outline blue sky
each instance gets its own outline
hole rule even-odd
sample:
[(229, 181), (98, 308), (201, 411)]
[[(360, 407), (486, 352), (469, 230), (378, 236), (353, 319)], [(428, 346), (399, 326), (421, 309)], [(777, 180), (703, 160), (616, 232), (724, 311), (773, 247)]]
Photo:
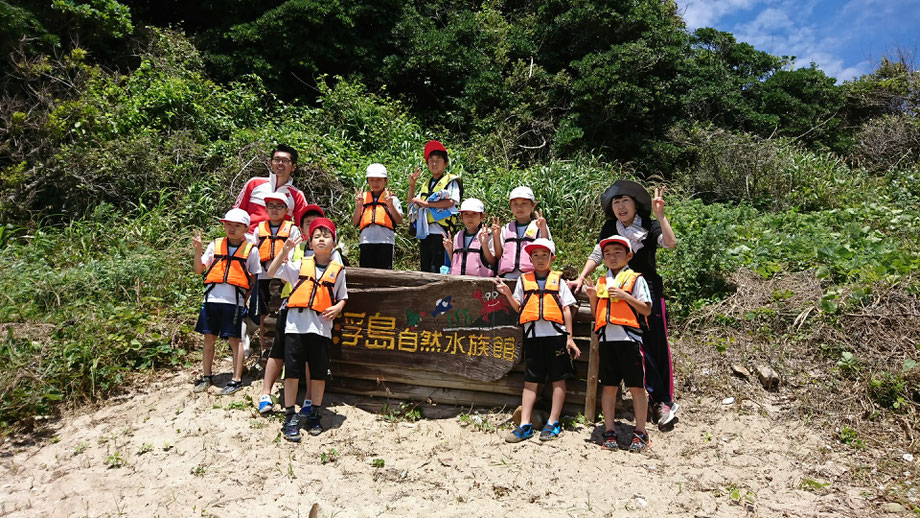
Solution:
[(795, 68), (806, 66), (813, 61), (830, 76), (844, 81), (872, 71), (882, 56), (894, 56), (898, 48), (913, 54), (915, 66), (920, 64), (920, 0), (692, 0), (676, 0), (689, 30), (701, 27), (711, 27), (734, 34), (737, 40), (752, 44), (758, 49), (777, 55), (796, 55)]

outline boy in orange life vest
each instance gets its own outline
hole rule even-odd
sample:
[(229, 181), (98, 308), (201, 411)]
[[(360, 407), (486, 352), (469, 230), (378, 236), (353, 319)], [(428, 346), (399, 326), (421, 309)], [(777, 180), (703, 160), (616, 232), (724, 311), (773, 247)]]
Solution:
[(193, 236), (194, 259), (193, 266), (196, 274), (205, 274), (205, 297), (195, 330), (205, 335), (202, 377), (195, 382), (194, 392), (204, 392), (212, 382), (212, 367), (217, 337), (228, 338), (233, 356), (233, 376), (220, 393), (225, 395), (232, 394), (242, 388), (243, 355), (240, 337), (247, 299), (254, 284), (255, 275), (261, 272), (258, 250), (244, 238), (250, 223), (248, 213), (241, 209), (230, 209), (222, 220), (225, 236), (212, 242), (202, 254), (201, 230), (196, 230)]
[(600, 244), (607, 272), (598, 282), (596, 287), (587, 282), (585, 289), (590, 300), (595, 319), (595, 332), (599, 334), (600, 378), (603, 387), (602, 400), (605, 428), (603, 447), (607, 449), (617, 449), (614, 415), (618, 389), (621, 379), (631, 392), (636, 422), (635, 430), (629, 450), (635, 452), (643, 451), (650, 443), (645, 427), (648, 402), (645, 386), (642, 345), (642, 330), (647, 329), (646, 318), (651, 312), (651, 298), (647, 284), (642, 276), (628, 268), (628, 262), (633, 257), (630, 242), (627, 238), (617, 235), (603, 239)]
[(570, 355), (576, 359), (581, 354), (572, 337), (573, 317), (570, 306), (576, 304), (574, 297), (558, 271), (551, 271), (550, 266), (555, 257), (554, 242), (540, 237), (525, 247), (525, 252), (529, 254), (534, 270), (523, 274), (518, 280), (514, 293), (499, 279), (494, 280), (497, 290), (506, 297), (514, 309), (520, 313), (519, 322), (523, 325), (524, 333), (523, 353), (526, 367), (522, 397), (521, 424), (506, 437), (506, 441), (514, 443), (528, 439), (534, 435), (531, 422), (531, 415), (537, 396), (538, 384), (547, 379), (552, 383), (552, 404), (549, 419), (540, 434), (540, 441), (556, 439), (561, 431), (559, 419), (565, 399), (566, 379), (575, 375)]
[(374, 163), (367, 166), (366, 177), (370, 192), (355, 189), (355, 209), (353, 214), (352, 223), (360, 228), (360, 251), (359, 266), (386, 269), (393, 269), (395, 237), (395, 226), (402, 223), (403, 217), (398, 199), (386, 188), (388, 181), (387, 169), (381, 164)]
[(294, 287), (288, 299), (285, 327), (285, 383), (284, 404), (286, 413), (283, 431), (285, 439), (296, 442), (300, 441), (300, 421), (295, 409), (299, 379), (305, 375), (305, 364), (309, 364), (312, 408), (300, 410), (306, 415), (306, 427), (311, 435), (318, 435), (323, 431), (320, 414), (329, 364), (333, 319), (343, 310), (347, 297), (344, 265), (331, 259), (336, 240), (334, 223), (326, 218), (317, 218), (310, 224), (309, 233), (313, 256), (290, 262), (288, 256), (299, 243), (300, 239), (289, 239), (285, 244), (282, 252), (269, 267), (269, 273), (275, 277), (291, 283)]
[(267, 349), (269, 345), (265, 339), (265, 316), (269, 314), (268, 306), (271, 296), (269, 288), (273, 277), (268, 275), (267, 269), (276, 256), (281, 251), (286, 240), (293, 237), (300, 237), (301, 233), (294, 221), (284, 219), (293, 209), (293, 199), (281, 191), (264, 195), (265, 206), (269, 219), (259, 223), (254, 233), (263, 271), (258, 275), (257, 306), (260, 328), (261, 346), (263, 351)]
[(490, 228), (483, 225), (484, 205), (481, 201), (475, 198), (468, 198), (460, 205), (460, 214), (465, 230), (458, 231), (453, 237), (448, 230), (443, 239), (444, 248), (451, 258), (450, 275), (468, 275), (486, 277), (493, 277), (496, 259), (493, 251), (496, 243), (500, 242), (501, 226), (498, 218), (494, 217)]

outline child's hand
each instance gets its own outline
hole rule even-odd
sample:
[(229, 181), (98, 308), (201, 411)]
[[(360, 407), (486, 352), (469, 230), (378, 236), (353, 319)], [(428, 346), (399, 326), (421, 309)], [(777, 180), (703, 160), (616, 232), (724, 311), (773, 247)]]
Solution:
[(620, 288), (614, 287), (610, 286), (612, 287), (608, 287), (608, 293), (611, 298), (624, 299), (631, 294), (626, 292)]
[(428, 201), (424, 199), (421, 197), (417, 197), (413, 199), (412, 203), (416, 204), (417, 206), (427, 208), (429, 205)]
[(303, 237), (301, 235), (297, 235), (287, 239), (284, 244), (282, 251), (286, 257), (296, 246), (304, 241)]
[(489, 234), (489, 229), (484, 226), (480, 230), (477, 236), (482, 248), (486, 248)]
[(410, 180), (411, 183), (415, 184), (421, 174), (421, 171), (417, 166), (409, 176)]
[(442, 239), (443, 245), (448, 254), (452, 254), (453, 250), (453, 239), (449, 231), (446, 231)]
[(580, 357), (581, 352), (575, 343), (570, 334), (567, 339), (566, 348), (568, 352), (573, 359), (576, 359)]
[(333, 305), (326, 309), (321, 313), (321, 317), (327, 320), (334, 320), (340, 312), (340, 308), (336, 307), (338, 305)]
[(504, 281), (498, 278), (493, 278), (493, 281), (496, 287), (496, 291), (508, 298), (512, 297), (512, 293), (511, 288), (504, 283)]
[(661, 219), (661, 217), (664, 213), (664, 208), (667, 203), (663, 200), (663, 196), (667, 186), (662, 186), (660, 189), (656, 187), (654, 191), (654, 197), (652, 201), (652, 209), (657, 219)]
[(547, 229), (547, 222), (543, 215), (542, 216), (542, 211), (536, 211), (535, 213), (537, 217), (535, 221), (539, 230), (543, 232), (545, 238), (549, 237)]
[(492, 220), (491, 229), (492, 233), (495, 234), (500, 234), (502, 226), (501, 223), (500, 218), (497, 216), (493, 216)]
[(390, 208), (393, 208), (393, 197), (389, 189), (385, 189), (383, 193), (383, 195), (384, 203), (388, 205)]
[(192, 246), (195, 251), (200, 253), (202, 250), (202, 237), (200, 229), (196, 229), (193, 234), (192, 239)]
[(355, 197), (355, 201), (356, 207), (362, 207), (364, 203), (364, 198), (365, 194), (363, 190), (356, 187), (354, 189)]
[(584, 282), (583, 285), (586, 294), (591, 298), (596, 298), (597, 294), (597, 289), (593, 282)]

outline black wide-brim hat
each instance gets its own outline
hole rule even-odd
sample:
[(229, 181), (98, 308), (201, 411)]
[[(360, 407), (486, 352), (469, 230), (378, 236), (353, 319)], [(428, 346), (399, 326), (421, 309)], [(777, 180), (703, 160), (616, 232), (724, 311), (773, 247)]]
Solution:
[(615, 219), (615, 215), (612, 208), (612, 200), (616, 197), (625, 195), (631, 197), (636, 203), (637, 212), (641, 218), (647, 219), (650, 215), (651, 211), (651, 197), (646, 189), (639, 183), (627, 180), (617, 180), (614, 184), (607, 188), (601, 197), (601, 203), (607, 219)]

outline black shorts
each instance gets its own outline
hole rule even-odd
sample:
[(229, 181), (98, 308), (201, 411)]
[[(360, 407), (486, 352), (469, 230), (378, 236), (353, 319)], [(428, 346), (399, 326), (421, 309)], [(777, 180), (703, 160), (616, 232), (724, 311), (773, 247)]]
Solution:
[(305, 364), (309, 365), (311, 380), (320, 381), (326, 380), (329, 369), (329, 363), (331, 339), (314, 333), (300, 334), (285, 334), (285, 379), (304, 379), (306, 373)]
[(284, 331), (288, 309), (284, 307), (279, 312), (278, 317), (276, 321), (275, 332), (273, 339), (272, 346), (269, 352), (269, 358), (274, 359), (285, 359), (285, 335)]
[(603, 341), (599, 343), (599, 378), (603, 386), (618, 386), (622, 380), (627, 388), (645, 388), (645, 374), (641, 344), (637, 342), (627, 340), (611, 342)]
[(566, 334), (547, 337), (525, 338), (523, 344), (523, 352), (525, 363), (525, 382), (541, 383), (545, 381), (554, 382), (574, 377), (574, 368), (570, 357), (566, 349)]
[(394, 245), (385, 243), (376, 243), (370, 244), (366, 243), (359, 245), (359, 265), (363, 267), (383, 269), (393, 269)]
[(245, 308), (234, 304), (205, 302), (201, 308), (195, 330), (202, 334), (219, 336), (221, 338), (241, 338), (242, 324), (243, 318), (246, 314)]

